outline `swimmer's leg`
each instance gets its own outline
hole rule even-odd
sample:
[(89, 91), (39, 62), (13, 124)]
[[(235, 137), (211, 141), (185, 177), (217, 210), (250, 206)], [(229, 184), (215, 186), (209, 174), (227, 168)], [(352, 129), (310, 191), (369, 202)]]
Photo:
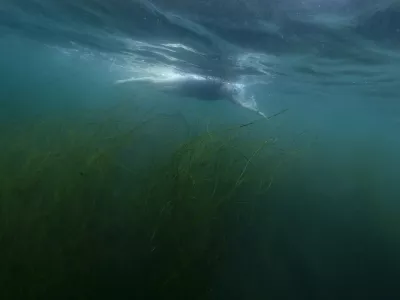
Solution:
[(116, 81), (115, 84), (123, 84), (132, 82), (149, 83), (153, 83), (153, 82), (152, 78), (148, 77), (144, 77), (140, 78), (131, 78), (119, 80)]

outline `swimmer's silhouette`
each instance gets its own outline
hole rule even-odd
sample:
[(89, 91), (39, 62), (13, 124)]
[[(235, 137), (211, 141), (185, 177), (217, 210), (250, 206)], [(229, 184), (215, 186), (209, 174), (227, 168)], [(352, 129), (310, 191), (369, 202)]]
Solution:
[(118, 81), (121, 83), (131, 81), (152, 83), (158, 86), (162, 91), (186, 97), (190, 97), (205, 101), (227, 100), (231, 102), (256, 112), (265, 118), (265, 114), (258, 110), (257, 106), (253, 98), (250, 98), (250, 103), (245, 99), (244, 92), (244, 86), (236, 83), (228, 82), (218, 78), (194, 76), (188, 76), (186, 77), (182, 76), (182, 77), (162, 79), (163, 80), (158, 79), (144, 78)]

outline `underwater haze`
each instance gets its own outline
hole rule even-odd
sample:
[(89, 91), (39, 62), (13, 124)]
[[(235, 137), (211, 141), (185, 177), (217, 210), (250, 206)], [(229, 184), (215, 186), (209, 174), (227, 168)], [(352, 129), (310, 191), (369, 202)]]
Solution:
[[(2, 0), (0, 4), (0, 299), (351, 299), (400, 299), (400, 2), (395, 0), (93, 0)], [(190, 95), (181, 94), (182, 83), (197, 83)]]

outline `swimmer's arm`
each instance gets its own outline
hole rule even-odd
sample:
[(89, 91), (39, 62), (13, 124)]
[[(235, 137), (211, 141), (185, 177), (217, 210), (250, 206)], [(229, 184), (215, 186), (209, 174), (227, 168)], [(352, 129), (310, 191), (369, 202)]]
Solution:
[(255, 99), (253, 95), (248, 99), (250, 100), (243, 102), (236, 98), (231, 99), (232, 102), (245, 108), (255, 112), (259, 115), (265, 118), (267, 118), (267, 117), (263, 112), (258, 109), (256, 100)]

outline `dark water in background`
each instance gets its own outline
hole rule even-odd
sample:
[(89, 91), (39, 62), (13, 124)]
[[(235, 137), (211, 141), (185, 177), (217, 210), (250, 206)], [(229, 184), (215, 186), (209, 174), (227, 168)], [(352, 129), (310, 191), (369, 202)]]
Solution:
[[(228, 103), (205, 103), (172, 98), (132, 85), (116, 86), (114, 81), (149, 73), (149, 69), (176, 69), (181, 72), (213, 76), (250, 83), (260, 108), (270, 115), (282, 109), (289, 109), (285, 114), (275, 120), (268, 129), (282, 141), (282, 147), (291, 151), (293, 138), (302, 154), (292, 170), (292, 180), (274, 188), (268, 217), (259, 216), (256, 226), (231, 254), (215, 283), (216, 299), (398, 299), (400, 271), (400, 210), (399, 169), (400, 89), (400, 5), (397, 0), (373, 1), (344, 0), (326, 1), (319, 0), (177, 1), (158, 0), (150, 1), (129, 0), (97, 1), (33, 0), (27, 1), (3, 0), (0, 5), (0, 116), (3, 123), (30, 118), (34, 115), (50, 115), (83, 109), (112, 106), (112, 99), (140, 99), (141, 107), (158, 111), (183, 114), (192, 124), (240, 124), (254, 119), (254, 114)], [(264, 234), (271, 243), (267, 250), (255, 242)], [(261, 134), (267, 129), (264, 122), (254, 127), (254, 135)], [(160, 129), (159, 138), (167, 138), (168, 133)]]

